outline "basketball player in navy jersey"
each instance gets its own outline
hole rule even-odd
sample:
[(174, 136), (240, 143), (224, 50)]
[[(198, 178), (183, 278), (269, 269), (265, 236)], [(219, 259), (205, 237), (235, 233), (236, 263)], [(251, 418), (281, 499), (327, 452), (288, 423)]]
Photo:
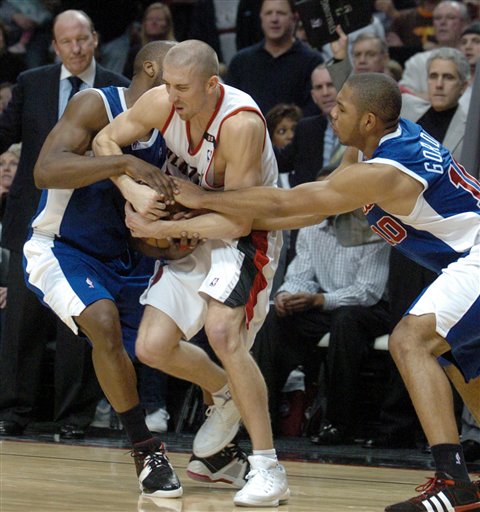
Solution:
[[(178, 201), (191, 208), (205, 208), (231, 215), (254, 218), (253, 227), (267, 229), (292, 228), (319, 222), (323, 217), (363, 207), (372, 229), (398, 250), (439, 274), (437, 279), (420, 295), (390, 337), (389, 348), (404, 380), (431, 448), (436, 468), (435, 476), (421, 488), (421, 494), (406, 501), (386, 507), (387, 512), (450, 511), (480, 511), (480, 487), (470, 482), (458, 436), (447, 374), (476, 418), (480, 423), (480, 197), (480, 183), (465, 171), (443, 146), (414, 123), (400, 118), (401, 96), (396, 83), (384, 74), (366, 73), (351, 76), (337, 96), (337, 103), (331, 112), (332, 126), (342, 144), (350, 146), (340, 166), (327, 180), (301, 185), (290, 190), (257, 187), (225, 192), (208, 192), (177, 179)], [(160, 237), (163, 229), (156, 229)], [(167, 222), (157, 221), (160, 226)]]
[[(170, 498), (182, 496), (182, 487), (165, 453), (163, 444), (148, 431), (137, 392), (135, 369), (127, 352), (134, 357), (134, 342), (142, 311), (138, 298), (146, 286), (153, 269), (153, 259), (143, 258), (129, 247), (129, 233), (124, 222), (124, 199), (112, 180), (122, 189), (128, 181), (129, 200), (137, 209), (152, 218), (159, 217), (158, 202), (171, 194), (172, 187), (160, 168), (165, 160), (166, 150), (164, 138), (155, 130), (146, 139), (126, 148), (120, 157), (96, 158), (85, 155), (95, 134), (115, 117), (134, 103), (147, 89), (160, 84), (163, 58), (174, 42), (151, 42), (139, 52), (135, 61), (135, 75), (128, 89), (113, 87), (87, 90), (79, 93), (70, 101), (64, 114), (45, 141), (34, 170), (36, 183), (43, 191), (37, 212), (33, 220), (29, 238), (24, 247), (26, 277), (30, 288), (75, 332), (85, 334), (93, 345), (92, 356), (97, 377), (106, 396), (120, 417), (132, 446), (140, 486), (145, 494)], [(150, 183), (151, 188), (136, 182)]]

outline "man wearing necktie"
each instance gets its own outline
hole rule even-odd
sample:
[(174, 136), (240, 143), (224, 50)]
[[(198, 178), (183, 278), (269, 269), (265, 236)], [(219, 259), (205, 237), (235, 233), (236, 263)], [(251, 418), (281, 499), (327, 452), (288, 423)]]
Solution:
[[(35, 418), (36, 397), (39, 389), (42, 356), (45, 348), (49, 327), (56, 322), (55, 316), (38, 302), (34, 294), (25, 287), (22, 264), (22, 248), (27, 236), (29, 223), (38, 204), (41, 192), (34, 186), (33, 169), (44, 140), (63, 112), (71, 96), (77, 90), (92, 87), (102, 87), (110, 85), (128, 86), (127, 79), (100, 66), (95, 62), (94, 53), (98, 43), (97, 36), (90, 18), (83, 11), (69, 10), (58, 14), (53, 25), (53, 46), (60, 62), (32, 69), (20, 74), (9, 105), (0, 117), (0, 154), (13, 143), (22, 142), (22, 151), (16, 176), (12, 185), (3, 221), (2, 246), (10, 250), (10, 265), (7, 281), (8, 291), (7, 306), (0, 347), (0, 435), (21, 435), (29, 422)], [(90, 356), (82, 343), (76, 342), (74, 335), (58, 321), (55, 374), (55, 419), (64, 425), (61, 436), (68, 437), (79, 435), (91, 419), (97, 400), (97, 393)], [(85, 381), (85, 374), (92, 377)]]

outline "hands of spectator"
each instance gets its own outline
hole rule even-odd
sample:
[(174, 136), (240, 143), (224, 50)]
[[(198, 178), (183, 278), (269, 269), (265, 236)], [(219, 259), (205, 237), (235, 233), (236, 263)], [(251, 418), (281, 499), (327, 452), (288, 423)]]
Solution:
[(7, 288), (5, 287), (0, 287), (0, 309), (4, 309), (6, 307), (7, 299)]
[(291, 294), (286, 299), (285, 297), (284, 306), (288, 314), (292, 314), (305, 311), (317, 307), (322, 308), (324, 301), (323, 294), (313, 294), (305, 292), (300, 292), (302, 293)]
[(276, 311), (278, 316), (282, 317), (286, 316), (290, 314), (287, 310), (285, 306), (285, 302), (287, 301), (291, 294), (287, 292), (280, 292), (275, 296), (274, 300)]
[(346, 59), (348, 54), (348, 36), (344, 32), (340, 25), (337, 25), (336, 30), (337, 34), (340, 38), (335, 41), (333, 41), (330, 45), (334, 59), (340, 61)]

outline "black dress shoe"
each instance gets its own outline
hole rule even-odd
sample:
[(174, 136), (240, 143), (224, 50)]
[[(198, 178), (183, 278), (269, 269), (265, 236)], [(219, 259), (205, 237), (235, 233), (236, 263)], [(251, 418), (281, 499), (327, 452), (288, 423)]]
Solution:
[(464, 457), (466, 462), (473, 462), (480, 459), (480, 443), (473, 440), (467, 440), (461, 443), (463, 448)]
[(335, 426), (329, 424), (321, 428), (317, 435), (312, 436), (310, 439), (312, 443), (320, 445), (334, 445), (343, 444), (348, 441)]
[(85, 437), (85, 429), (82, 428), (75, 425), (67, 424), (61, 426), (59, 434), (61, 439), (81, 439)]
[(0, 436), (12, 436), (23, 435), (24, 427), (14, 421), (4, 420), (0, 420)]
[(363, 445), (364, 448), (373, 449), (386, 449), (415, 448), (415, 441), (401, 436), (397, 436), (388, 434), (380, 434), (379, 436), (372, 438), (366, 440)]

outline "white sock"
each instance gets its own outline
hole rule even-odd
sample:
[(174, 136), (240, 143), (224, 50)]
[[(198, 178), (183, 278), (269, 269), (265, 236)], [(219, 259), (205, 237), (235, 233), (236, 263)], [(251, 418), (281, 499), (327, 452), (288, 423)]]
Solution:
[(224, 386), (217, 391), (211, 394), (214, 399), (217, 398), (226, 401), (232, 398), (231, 395), (228, 384), (225, 384)]
[(277, 461), (277, 458), (276, 451), (273, 447), (272, 449), (264, 450), (253, 450), (253, 455), (256, 456), (262, 456)]

